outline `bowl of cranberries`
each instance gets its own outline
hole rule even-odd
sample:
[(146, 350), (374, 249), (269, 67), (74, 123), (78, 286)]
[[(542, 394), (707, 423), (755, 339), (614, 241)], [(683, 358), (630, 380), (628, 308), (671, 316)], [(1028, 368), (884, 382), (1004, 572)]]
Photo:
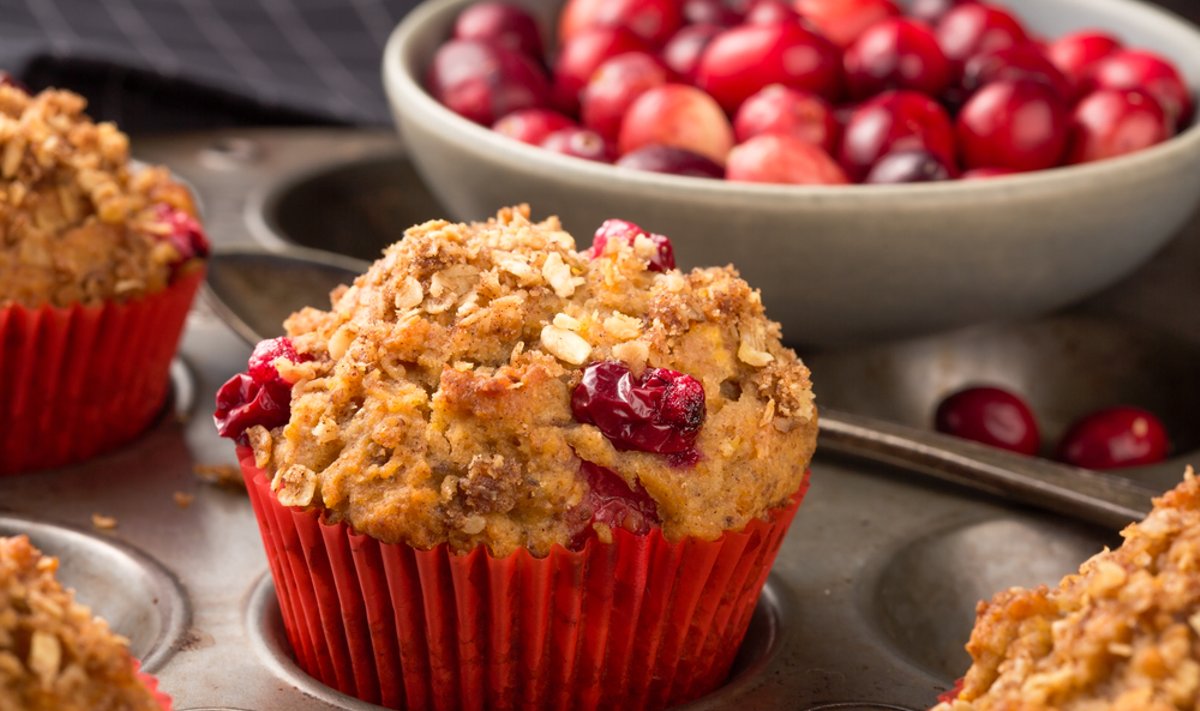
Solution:
[(529, 201), (539, 213), (560, 214), (568, 230), (583, 231), (617, 212), (687, 244), (692, 265), (733, 263), (762, 290), (769, 309), (809, 345), (831, 345), (917, 334), (985, 321), (1032, 316), (1069, 304), (1112, 284), (1149, 259), (1192, 214), (1200, 188), (1200, 128), (1195, 128), (1195, 86), (1200, 85), (1200, 33), (1186, 22), (1136, 0), (777, 0), (434, 0), (417, 7), (394, 32), (384, 56), (385, 85), (396, 121), (418, 170), (455, 218), (478, 219), (511, 202)]

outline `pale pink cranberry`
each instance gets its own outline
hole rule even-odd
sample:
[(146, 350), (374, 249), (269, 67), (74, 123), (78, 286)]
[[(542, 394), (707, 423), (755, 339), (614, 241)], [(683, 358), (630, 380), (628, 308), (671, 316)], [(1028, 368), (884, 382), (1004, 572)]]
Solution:
[(936, 36), (945, 55), (954, 65), (959, 67), (974, 55), (991, 52), (1025, 43), (1028, 37), (1021, 23), (1009, 12), (997, 6), (981, 3), (967, 3), (953, 8), (942, 17), (936, 28)]
[(736, 25), (742, 21), (742, 14), (726, 3), (721, 0), (685, 0), (682, 11), (686, 25), (708, 24), (725, 27)]
[(734, 142), (732, 128), (720, 106), (708, 95), (694, 87), (681, 84), (666, 84), (646, 90), (635, 100), (626, 113), (621, 126), (618, 142), (619, 153), (623, 155), (649, 144), (669, 145), (699, 153), (722, 165)]
[(625, 363), (614, 361), (603, 361), (588, 365), (584, 370), (580, 381), (572, 393), (572, 412), (578, 422), (595, 425), (617, 449), (670, 454), (692, 449), (706, 417), (706, 400), (703, 384), (691, 376), (664, 368), (647, 368), (636, 378)]
[(1121, 91), (1115, 90), (1100, 90), (1087, 95), (1075, 107), (1072, 114), (1069, 138), (1068, 163), (1081, 163), (1100, 160), (1138, 151), (1166, 140), (1171, 136), (1170, 122), (1165, 112), (1149, 94), (1138, 90)]
[(745, 15), (744, 22), (748, 24), (775, 24), (787, 22), (800, 22), (801, 17), (786, 0), (755, 0)]
[(290, 339), (282, 337), (263, 341), (256, 346), (248, 361), (248, 371), (231, 377), (217, 392), (214, 422), (220, 435), (247, 445), (246, 430), (254, 426), (262, 426), (269, 429), (286, 424), (290, 418), (292, 384), (279, 373), (276, 362), (281, 359), (293, 363), (311, 361), (311, 356), (297, 353)]
[(489, 127), (500, 117), (521, 109), (544, 107), (549, 101), (549, 87), (543, 72), (530, 58), (519, 52), (488, 43), (472, 40), (451, 40), (437, 49), (428, 74), (427, 84), (432, 96), (459, 115)]
[(1058, 459), (1071, 465), (1091, 469), (1102, 470), (1155, 464), (1166, 459), (1170, 450), (1170, 442), (1164, 425), (1152, 412), (1136, 407), (1118, 406), (1093, 413), (1075, 422), (1062, 437), (1057, 453)]
[(930, 182), (949, 180), (953, 178), (953, 168), (947, 165), (937, 156), (926, 150), (917, 149), (892, 152), (879, 159), (870, 170), (864, 182), (868, 184), (892, 184)]
[(730, 153), (726, 168), (726, 180), (742, 182), (811, 185), (841, 185), (850, 182), (841, 167), (821, 148), (807, 141), (788, 135), (762, 134), (734, 147)]
[(558, 153), (587, 160), (608, 163), (614, 159), (612, 148), (605, 139), (594, 131), (574, 126), (561, 129), (546, 136), (539, 145), (543, 148)]
[(569, 549), (577, 551), (583, 548), (589, 540), (597, 537), (594, 524), (602, 524), (614, 532), (624, 530), (636, 535), (646, 535), (661, 524), (656, 503), (637, 480), (632, 487), (619, 475), (611, 470), (586, 461), (580, 461), (580, 473), (588, 487), (582, 503), (577, 510), (570, 512), (570, 518), (578, 522), (578, 530), (567, 545)]
[(948, 166), (955, 165), (954, 129), (946, 112), (937, 102), (922, 94), (910, 91), (891, 91), (883, 94), (859, 106), (853, 113), (843, 133), (840, 156), (842, 165), (852, 180), (861, 181), (880, 158), (889, 153), (902, 150), (923, 150), (932, 153)]
[(543, 54), (543, 46), (536, 21), (526, 10), (506, 2), (482, 2), (462, 10), (455, 23), (453, 37), (457, 39), (486, 41), (520, 52), (540, 62)]
[(666, 236), (655, 233), (649, 233), (636, 224), (625, 220), (608, 219), (594, 233), (592, 245), (589, 251), (591, 258), (595, 259), (604, 253), (609, 239), (617, 239), (633, 245), (639, 237), (647, 237), (656, 248), (654, 256), (650, 259), (648, 267), (650, 271), (663, 272), (676, 268), (672, 244)]
[(1114, 52), (1095, 63), (1087, 83), (1090, 89), (1140, 89), (1150, 94), (1166, 112), (1175, 130), (1190, 121), (1193, 107), (1191, 95), (1187, 85), (1174, 65), (1162, 57), (1150, 51), (1125, 49)]
[(660, 46), (679, 29), (683, 22), (681, 3), (677, 0), (570, 0), (564, 8), (560, 20), (560, 41), (565, 44), (590, 29), (622, 27), (629, 30), (654, 47)]
[(1040, 435), (1036, 420), (1030, 407), (1018, 396), (1001, 388), (983, 386), (964, 389), (949, 396), (940, 403), (935, 414), (935, 424), (937, 431), (1030, 456), (1035, 455), (1040, 448)]
[(1005, 168), (993, 167), (984, 167), (980, 168), (976, 168), (963, 172), (960, 176), (960, 180), (982, 180), (1016, 174), (1017, 171)]
[(931, 26), (935, 26), (945, 14), (955, 7), (976, 0), (913, 0), (908, 9), (908, 15)]
[(532, 145), (539, 145), (550, 133), (576, 125), (570, 118), (558, 112), (547, 109), (535, 108), (516, 111), (505, 116), (495, 123), (492, 129), (498, 133)]
[(846, 51), (844, 58), (847, 87), (852, 98), (861, 100), (890, 89), (909, 89), (933, 96), (941, 94), (948, 87), (952, 76), (950, 64), (943, 53), (932, 30), (921, 22), (904, 18), (889, 18), (878, 22), (864, 31)]
[(861, 33), (877, 22), (901, 14), (898, 6), (891, 0), (795, 0), (795, 8), (805, 20), (813, 25), (826, 37), (841, 48), (847, 47), (856, 40)]
[(697, 24), (682, 28), (663, 48), (661, 55), (665, 64), (679, 76), (689, 81), (694, 79), (695, 72), (703, 52), (713, 38), (722, 32), (722, 27), (711, 24)]
[(620, 167), (644, 171), (695, 177), (716, 178), (724, 177), (724, 168), (705, 156), (680, 148), (657, 144), (644, 146), (621, 157), (615, 164)]
[(1021, 171), (1041, 170), (1058, 165), (1064, 156), (1069, 112), (1063, 98), (1049, 86), (1040, 82), (1024, 80), (995, 82), (978, 91), (964, 106), (958, 117), (957, 133), (965, 168), (998, 167)]
[(586, 30), (572, 37), (562, 48), (554, 66), (555, 93), (558, 104), (566, 113), (574, 114), (578, 106), (579, 95), (599, 66), (612, 57), (631, 52), (643, 52), (649, 49), (645, 42), (626, 28), (615, 28), (599, 27)]
[(1121, 48), (1121, 43), (1111, 35), (1098, 30), (1086, 30), (1065, 35), (1049, 43), (1046, 47), (1045, 52), (1048, 59), (1077, 86), (1083, 84), (1097, 62)]
[(833, 151), (839, 129), (836, 119), (829, 104), (816, 95), (799, 91), (780, 85), (770, 85), (745, 100), (738, 110), (733, 123), (736, 142), (742, 143), (760, 134), (785, 134), (794, 136), (819, 146), (828, 151)]
[(961, 83), (965, 99), (982, 87), (995, 81), (1008, 80), (1031, 80), (1046, 83), (1067, 101), (1074, 94), (1074, 87), (1068, 78), (1040, 51), (1033, 44), (1028, 43), (974, 55), (964, 65)]
[(583, 124), (601, 135), (607, 140), (615, 142), (619, 134), (622, 120), (627, 110), (637, 98), (648, 89), (668, 83), (669, 72), (662, 62), (652, 55), (641, 52), (633, 52), (612, 57), (599, 66), (581, 95), (581, 115)]
[(835, 99), (840, 92), (842, 67), (837, 49), (825, 39), (796, 23), (782, 23), (773, 25), (744, 25), (724, 31), (710, 42), (701, 57), (695, 76), (696, 85), (711, 94), (726, 111), (733, 113), (745, 99), (767, 85), (780, 84), (819, 95), (829, 100)]

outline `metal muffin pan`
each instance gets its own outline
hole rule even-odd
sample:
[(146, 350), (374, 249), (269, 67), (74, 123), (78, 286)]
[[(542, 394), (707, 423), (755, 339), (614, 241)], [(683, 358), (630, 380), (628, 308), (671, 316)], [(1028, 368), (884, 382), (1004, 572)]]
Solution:
[[(926, 709), (967, 665), (962, 649), (978, 599), (1006, 586), (1053, 582), (1116, 537), (1107, 531), (1012, 506), (901, 470), (839, 456), (819, 455), (813, 466), (813, 487), (780, 553), (729, 684), (686, 709), (915, 710)], [(175, 378), (176, 406), (135, 444), (74, 468), (0, 479), (0, 533), (28, 531), (47, 552), (64, 557), (63, 578), (135, 643), (181, 711), (315, 711), (374, 708), (319, 685), (297, 668), (288, 650), (254, 518), (245, 494), (199, 481), (192, 470), (195, 464), (235, 464), (231, 445), (215, 436), (208, 408), (218, 385), (243, 366), (250, 347), (203, 301), (190, 317)], [(406, 225), (442, 215), (425, 195), (405, 168), (400, 147), (389, 134), (357, 131), (293, 130), (206, 133), (138, 143), (142, 159), (168, 164), (197, 187), (206, 206), (208, 226), (217, 245), (336, 247), (337, 224), (329, 217), (343, 214), (358, 237), (346, 250), (356, 257), (400, 237)], [(1049, 372), (1039, 360), (1055, 349), (995, 350), (1005, 337), (1026, 340), (1019, 325), (873, 351), (813, 355), (819, 397), (848, 410), (919, 422), (929, 405), (919, 379), (873, 363), (902, 363), (945, 389), (973, 376), (962, 363), (1014, 363), (1019, 373)], [(1146, 366), (1145, 391), (1168, 403), (1183, 399), (1186, 368), (1174, 371), (1162, 364), (1189, 357), (1190, 347), (1177, 344), (1150, 349), (1164, 360), (1127, 361), (1105, 371), (1088, 356), (1070, 366), (1118, 390), (1131, 382), (1130, 371)], [(1096, 339), (1118, 354), (1144, 338), (1123, 326)], [(1175, 462), (1134, 473), (1162, 488), (1180, 476)], [(286, 313), (296, 295), (260, 290), (264, 305)], [(118, 519), (112, 531), (92, 530), (91, 517), (97, 513)], [(278, 322), (278, 313), (242, 328), (244, 337)], [(926, 359), (936, 343), (946, 344), (946, 356)], [(176, 491), (195, 497), (186, 508), (175, 503)], [(1049, 380), (1033, 381), (1040, 398)], [(1005, 353), (979, 361), (975, 353)], [(1078, 392), (1066, 387), (1064, 405)]]

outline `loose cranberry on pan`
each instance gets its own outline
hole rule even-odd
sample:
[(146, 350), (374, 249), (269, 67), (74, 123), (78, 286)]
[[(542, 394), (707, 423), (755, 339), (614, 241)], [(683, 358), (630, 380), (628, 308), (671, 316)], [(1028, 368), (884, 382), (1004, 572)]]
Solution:
[(1058, 165), (1064, 156), (1067, 138), (1068, 109), (1060, 95), (1044, 83), (1025, 80), (995, 82), (981, 89), (964, 106), (958, 117), (957, 131), (965, 168), (997, 167), (1020, 171), (1040, 170)]
[(965, 388), (949, 396), (940, 403), (935, 413), (935, 427), (940, 432), (1030, 456), (1035, 455), (1040, 447), (1040, 436), (1036, 420), (1030, 407), (1018, 396), (1000, 388), (987, 386)]
[(1140, 89), (1150, 94), (1166, 112), (1174, 130), (1184, 125), (1191, 119), (1193, 107), (1189, 89), (1176, 68), (1169, 62), (1153, 52), (1127, 49), (1114, 52), (1097, 62), (1091, 70), (1087, 83), (1089, 89)]
[(955, 7), (945, 14), (938, 23), (936, 33), (940, 46), (949, 60), (959, 67), (974, 55), (998, 50), (1025, 43), (1028, 38), (1020, 22), (1009, 12), (997, 6), (980, 3), (967, 3)]
[(1091, 469), (1110, 469), (1154, 464), (1166, 458), (1170, 447), (1165, 427), (1153, 413), (1136, 407), (1120, 406), (1095, 412), (1079, 420), (1070, 427), (1059, 445), (1058, 458), (1068, 464)]
[(521, 8), (511, 4), (502, 2), (483, 2), (466, 8), (457, 18), (453, 33), (455, 39), (477, 40), (491, 42), (512, 50), (518, 51), (540, 62), (543, 55), (543, 46), (536, 22), (528, 12)]
[(607, 163), (612, 162), (613, 154), (611, 148), (604, 138), (594, 131), (580, 127), (568, 127), (554, 132), (546, 136), (540, 145), (544, 149), (570, 156), (587, 160)]
[(832, 107), (818, 96), (779, 85), (771, 85), (751, 96), (739, 107), (733, 123), (736, 140), (740, 143), (762, 134), (778, 134), (794, 136), (830, 151), (834, 149), (839, 129)]
[(661, 523), (655, 502), (638, 482), (631, 488), (626, 481), (615, 472), (587, 461), (581, 461), (580, 472), (589, 486), (582, 505), (571, 514), (582, 522), (582, 526), (571, 542), (569, 547), (574, 550), (581, 549), (588, 539), (595, 535), (594, 523), (606, 524), (611, 530), (624, 529), (637, 535), (645, 535)]
[(560, 41), (566, 43), (589, 29), (600, 27), (604, 28), (621, 27), (629, 30), (653, 46), (661, 46), (683, 23), (682, 9), (678, 0), (570, 0), (563, 10), (560, 20)]
[(610, 58), (597, 68), (581, 95), (581, 116), (584, 125), (598, 133), (609, 141), (616, 142), (623, 118), (632, 103), (646, 90), (667, 83), (670, 72), (659, 59), (650, 54), (642, 52), (631, 52)]
[(575, 126), (575, 122), (561, 113), (547, 109), (534, 108), (516, 111), (505, 116), (493, 125), (493, 130), (501, 134), (529, 144), (538, 145), (550, 134), (561, 129)]
[(901, 150), (924, 150), (934, 154), (946, 165), (954, 165), (955, 148), (953, 127), (944, 109), (936, 102), (925, 95), (909, 91), (896, 91), (883, 94), (859, 106), (853, 113), (843, 133), (841, 149), (841, 164), (852, 179), (859, 180), (865, 177), (875, 163), (886, 154)]
[(922, 150), (908, 150), (889, 153), (875, 163), (864, 182), (870, 184), (891, 184), (940, 181), (952, 179), (954, 175), (953, 170), (932, 153)]
[(656, 247), (656, 251), (649, 264), (650, 271), (664, 272), (675, 268), (676, 264), (673, 253), (673, 247), (669, 239), (662, 235), (648, 232), (632, 222), (618, 219), (608, 219), (595, 232), (590, 250), (591, 257), (595, 258), (604, 253), (608, 239), (620, 239), (631, 245), (641, 236), (648, 238)]
[(1171, 136), (1170, 122), (1165, 112), (1149, 94), (1136, 90), (1125, 91), (1101, 90), (1085, 96), (1073, 109), (1069, 137), (1070, 144), (1067, 163), (1081, 163), (1105, 159), (1141, 150), (1166, 140)]
[(658, 144), (650, 144), (626, 154), (616, 161), (616, 166), (638, 170), (695, 177), (722, 178), (725, 174), (724, 168), (705, 156), (680, 148)]
[(665, 64), (683, 79), (692, 82), (703, 51), (714, 38), (724, 30), (721, 26), (710, 24), (699, 24), (684, 27), (670, 39), (663, 49), (661, 55)]
[(855, 41), (862, 32), (877, 22), (900, 14), (899, 7), (891, 0), (796, 0), (795, 7), (804, 19), (815, 26), (823, 35), (840, 47), (845, 48)]
[(646, 90), (630, 106), (622, 121), (618, 142), (619, 153), (623, 155), (650, 144), (671, 145), (701, 154), (722, 165), (734, 142), (733, 131), (725, 114), (711, 96), (691, 86), (682, 84), (666, 84)]
[(473, 40), (451, 40), (437, 50), (428, 74), (427, 83), (432, 95), (453, 111), (475, 122), (490, 126), (499, 118), (519, 109), (545, 107), (549, 100), (549, 87), (546, 78), (539, 67), (530, 59), (519, 52), (491, 44)]
[(555, 98), (560, 108), (574, 114), (578, 107), (579, 94), (586, 85), (597, 68), (608, 59), (624, 53), (649, 50), (648, 45), (628, 29), (619, 27), (613, 28), (600, 27), (586, 30), (573, 37), (563, 46), (554, 66)]
[(852, 98), (861, 100), (890, 89), (909, 89), (933, 96), (941, 94), (949, 85), (951, 78), (951, 68), (931, 29), (923, 23), (911, 19), (891, 18), (876, 23), (863, 32), (846, 51), (844, 58), (847, 88)]
[(1091, 70), (1097, 62), (1121, 48), (1120, 42), (1109, 34), (1094, 30), (1086, 30), (1065, 35), (1049, 43), (1045, 50), (1046, 57), (1078, 87), (1088, 78)]
[(636, 378), (625, 364), (612, 361), (592, 363), (584, 369), (581, 381), (572, 392), (572, 411), (577, 421), (595, 425), (619, 449), (668, 454), (684, 452), (692, 449), (706, 416), (705, 394), (702, 384), (691, 376), (664, 368), (649, 368)]
[(311, 358), (296, 351), (290, 339), (283, 337), (262, 341), (257, 345), (249, 359), (247, 372), (236, 375), (225, 383), (217, 392), (214, 421), (220, 435), (246, 444), (245, 430), (257, 425), (271, 428), (285, 424), (289, 421), (292, 384), (280, 374), (275, 363), (279, 358), (295, 363), (307, 361)]

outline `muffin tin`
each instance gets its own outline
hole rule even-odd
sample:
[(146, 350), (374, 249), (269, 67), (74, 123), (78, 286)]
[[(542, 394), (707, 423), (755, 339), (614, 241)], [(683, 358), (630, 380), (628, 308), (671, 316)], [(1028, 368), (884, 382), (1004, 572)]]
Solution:
[[(138, 443), (75, 468), (0, 479), (0, 533), (28, 532), (46, 552), (64, 558), (63, 579), (125, 635), (182, 711), (375, 709), (322, 686), (300, 671), (290, 656), (252, 511), (243, 492), (203, 482), (193, 472), (194, 465), (235, 465), (232, 447), (214, 434), (209, 405), (219, 384), (245, 365), (249, 339), (313, 297), (307, 293), (273, 292), (266, 260), (259, 279), (240, 284), (263, 308), (263, 318), (240, 324), (241, 337), (208, 305), (193, 310), (173, 380), (174, 401)], [(1051, 582), (1115, 539), (1114, 532), (1016, 507), (905, 471), (839, 455), (819, 454), (813, 466), (813, 485), (767, 583), (730, 683), (688, 709), (926, 709), (968, 664), (963, 648), (977, 600), (1009, 585)], [(1173, 283), (1181, 299), (1189, 281), (1172, 277), (1188, 261), (1151, 265), (1152, 283), (1123, 285), (1121, 294), (1091, 303), (1087, 316), (976, 330), (902, 345), (810, 356), (820, 400), (847, 410), (921, 425), (938, 394), (967, 380), (984, 377), (1034, 389), (1034, 402), (1056, 418), (1094, 398), (1120, 397), (1160, 407), (1179, 437), (1197, 429), (1184, 406), (1199, 378), (1188, 366), (1200, 332), (1167, 322), (1183, 339), (1148, 337), (1144, 329), (1114, 318), (1113, 313), (1162, 298), (1160, 284)], [(200, 191), (211, 233), (219, 248), (251, 244), (274, 249), (293, 243), (365, 257), (400, 236), (403, 226), (444, 214), (408, 169), (400, 146), (388, 134), (362, 131), (296, 130), (207, 133), (140, 143), (142, 159), (169, 164)], [(1177, 480), (1193, 440), (1182, 438), (1180, 458), (1131, 474), (1161, 489)], [(102, 531), (92, 526), (93, 513), (116, 518), (117, 528)], [(1182, 249), (1200, 240), (1200, 229), (1193, 225)], [(330, 285), (312, 283), (317, 294)]]

